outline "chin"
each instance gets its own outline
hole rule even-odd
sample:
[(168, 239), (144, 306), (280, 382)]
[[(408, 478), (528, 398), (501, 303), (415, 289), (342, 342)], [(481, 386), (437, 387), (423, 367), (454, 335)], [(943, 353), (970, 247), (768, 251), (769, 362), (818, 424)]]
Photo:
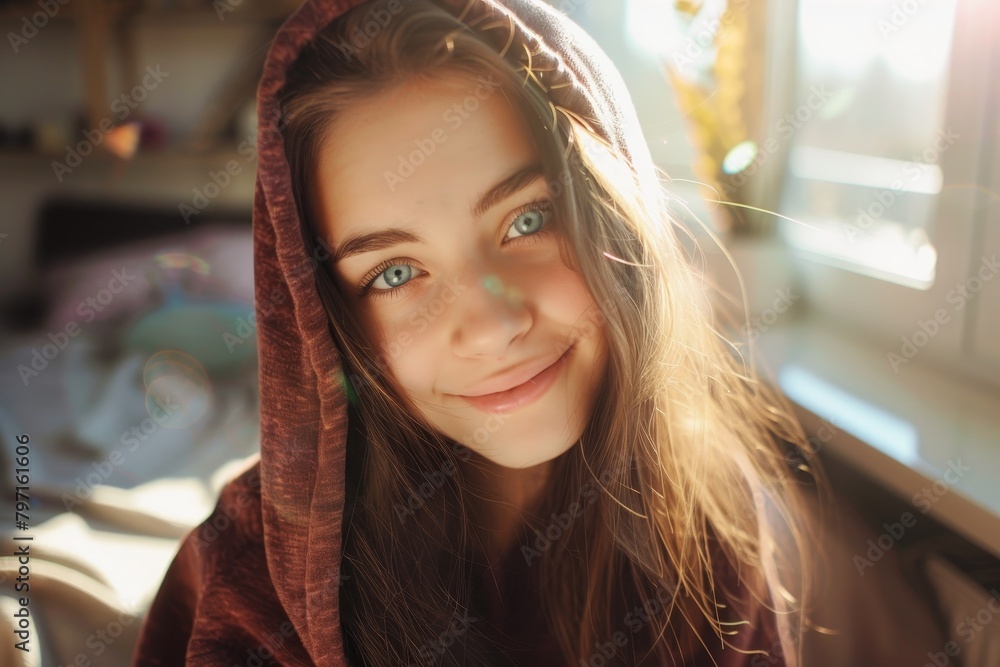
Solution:
[(532, 440), (517, 439), (509, 442), (498, 443), (498, 446), (482, 449), (476, 448), (476, 452), (496, 465), (511, 469), (528, 469), (555, 460), (567, 452), (578, 443), (578, 439), (568, 440), (561, 439), (557, 442), (541, 442), (537, 436)]
[(438, 423), (434, 428), (450, 439), (463, 445), (482, 457), (500, 466), (513, 469), (530, 468), (553, 460), (570, 450), (578, 442), (585, 424), (570, 422), (570, 414), (563, 410), (565, 403), (555, 405), (537, 405), (519, 413), (502, 415), (485, 415), (477, 412), (470, 418), (456, 420), (448, 425)]

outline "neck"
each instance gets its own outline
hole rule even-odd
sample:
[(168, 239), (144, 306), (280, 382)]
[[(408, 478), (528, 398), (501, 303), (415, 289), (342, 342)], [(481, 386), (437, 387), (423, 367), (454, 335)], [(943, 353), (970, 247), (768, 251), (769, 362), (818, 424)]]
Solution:
[(518, 469), (502, 467), (478, 455), (466, 462), (466, 477), (470, 484), (470, 491), (474, 501), (472, 514), (479, 543), (479, 551), (485, 554), (489, 563), (495, 563), (510, 549), (524, 520), (524, 516), (538, 507), (551, 479), (554, 461), (548, 461), (528, 468)]

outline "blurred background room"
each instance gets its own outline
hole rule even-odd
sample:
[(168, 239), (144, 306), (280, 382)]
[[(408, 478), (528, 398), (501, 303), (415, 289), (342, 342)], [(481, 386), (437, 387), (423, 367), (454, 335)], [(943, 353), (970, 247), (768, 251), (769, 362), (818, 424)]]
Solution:
[[(823, 547), (836, 572), (826, 582), (824, 621), (844, 641), (808, 645), (806, 665), (1000, 666), (1000, 153), (1000, 4), (994, 0), (548, 0), (587, 30), (616, 63), (628, 86), (685, 242), (707, 279), (720, 332), (790, 398), (834, 489), (838, 522)], [(0, 644), (0, 665), (127, 664), (140, 622), (182, 537), (210, 514), (222, 484), (251, 461), (259, 447), (251, 218), (256, 162), (255, 88), (271, 38), (298, 0), (7, 0), (1, 3), (0, 208), (0, 488), (11, 519), (0, 525), (0, 628), (9, 639), (18, 605), (15, 508), (21, 455), (28, 457), (30, 500), (19, 508), (30, 516), (32, 654)]]

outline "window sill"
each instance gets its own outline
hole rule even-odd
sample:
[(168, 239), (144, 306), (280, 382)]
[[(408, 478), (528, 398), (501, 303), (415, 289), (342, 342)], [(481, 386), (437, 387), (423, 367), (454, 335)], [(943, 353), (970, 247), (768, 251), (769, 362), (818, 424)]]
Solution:
[(1000, 558), (1000, 393), (984, 385), (954, 377), (920, 363), (919, 356), (893, 373), (882, 347), (815, 317), (803, 317), (784, 326), (773, 326), (758, 337), (759, 354), (792, 404), (815, 449), (824, 448), (916, 507), (916, 513), (927, 514)]

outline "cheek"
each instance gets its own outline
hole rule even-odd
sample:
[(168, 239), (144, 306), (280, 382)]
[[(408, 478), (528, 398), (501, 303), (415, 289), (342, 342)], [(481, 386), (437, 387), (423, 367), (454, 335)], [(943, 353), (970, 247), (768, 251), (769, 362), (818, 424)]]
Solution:
[(414, 313), (409, 317), (397, 320), (384, 318), (375, 326), (366, 327), (367, 331), (377, 332), (371, 340), (377, 341), (380, 351), (389, 371), (400, 387), (408, 393), (420, 393), (429, 391), (432, 386), (436, 368), (440, 368), (441, 349), (439, 343), (435, 343), (432, 335), (433, 329), (427, 325), (426, 319), (419, 313)]
[(548, 270), (544, 279), (539, 281), (536, 294), (540, 307), (547, 318), (566, 327), (572, 337), (590, 336), (595, 329), (593, 323), (601, 318), (582, 275), (559, 263)]

